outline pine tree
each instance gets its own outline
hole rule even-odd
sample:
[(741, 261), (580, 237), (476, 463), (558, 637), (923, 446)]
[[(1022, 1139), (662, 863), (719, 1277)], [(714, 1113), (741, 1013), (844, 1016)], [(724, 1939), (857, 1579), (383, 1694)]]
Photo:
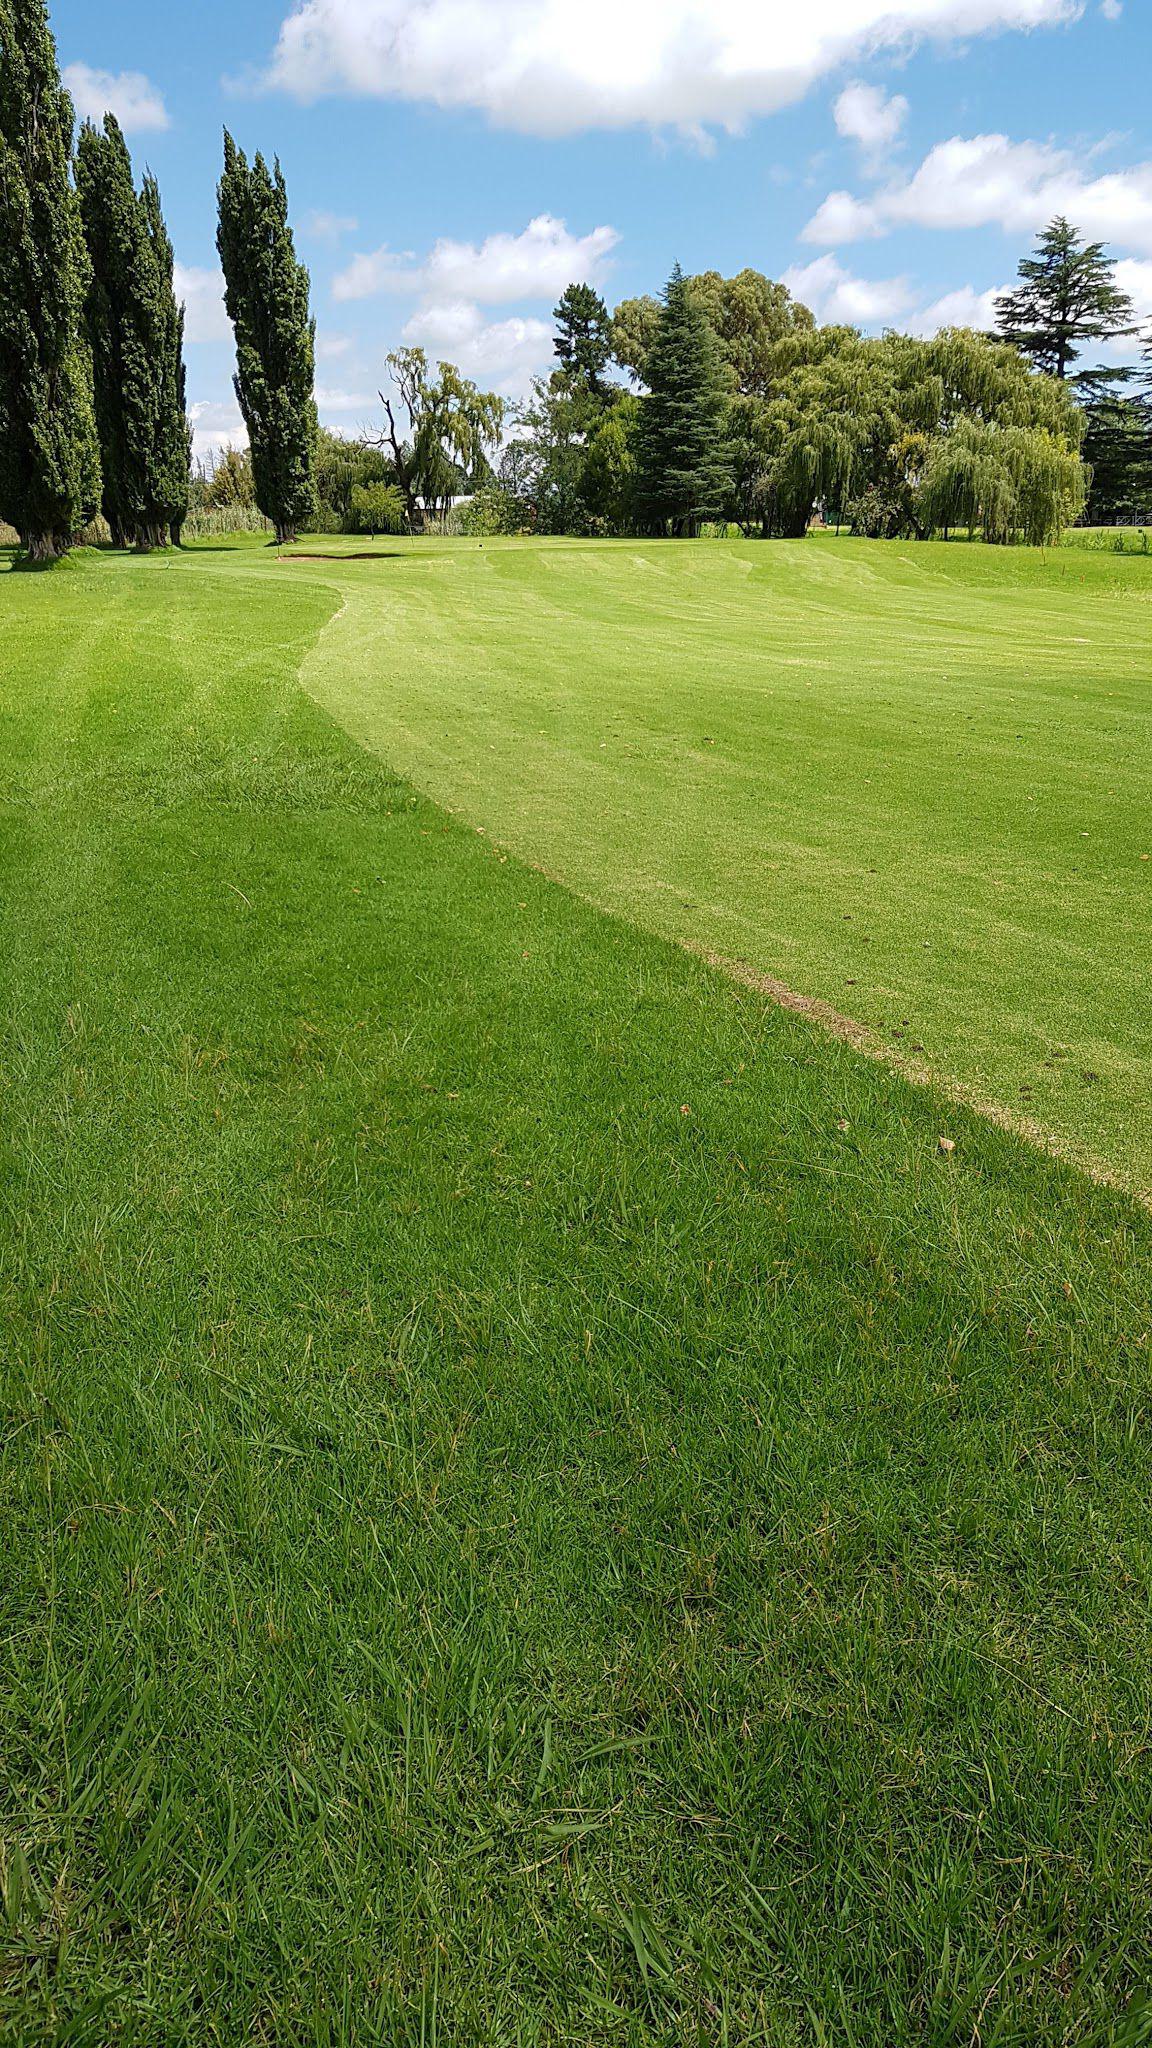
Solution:
[(639, 434), (637, 502), (642, 521), (654, 531), (693, 535), (705, 522), (723, 516), (731, 488), (731, 461), (727, 437), (729, 402), (718, 342), (704, 311), (677, 264), (664, 296), (660, 321), (645, 365), (649, 394), (643, 399)]
[(278, 543), (293, 538), (315, 509), (313, 474), (318, 426), (314, 394), (315, 327), (309, 313), (309, 273), (296, 259), (283, 177), (277, 160), (272, 173), (258, 153), (251, 166), (226, 132), (224, 174), (220, 184), (218, 246), (225, 276), (227, 309), (235, 330), (237, 361), (235, 390), (248, 431), (259, 508), (274, 526)]
[(572, 395), (586, 400), (589, 413), (600, 413), (612, 395), (605, 375), (612, 351), (610, 316), (603, 298), (588, 284), (572, 284), (567, 287), (554, 311), (557, 330), (554, 348)]
[(1036, 368), (1073, 383), (1088, 381), (1100, 373), (1072, 373), (1072, 365), (1080, 358), (1082, 343), (1103, 340), (1132, 331), (1133, 309), (1129, 298), (1114, 282), (1115, 263), (1099, 243), (1084, 244), (1078, 232), (1061, 215), (1043, 231), (1034, 254), (1019, 263), (1020, 286), (996, 301), (998, 333), (1028, 357)]
[(61, 82), (44, 0), (0, 0), (0, 514), (20, 532), (28, 558), (34, 561), (51, 561), (64, 552), (99, 504), (100, 479), (88, 353), (81, 323), (88, 268), (78, 204), (69, 178), (74, 112)]
[(163, 216), (159, 187), (151, 174), (144, 181), (141, 201), (158, 277), (160, 377), (158, 423), (153, 488), (153, 511), (168, 537), (178, 546), (189, 505), (191, 453), (191, 432), (188, 421), (184, 351), (185, 309), (176, 299), (174, 285), (174, 253)]

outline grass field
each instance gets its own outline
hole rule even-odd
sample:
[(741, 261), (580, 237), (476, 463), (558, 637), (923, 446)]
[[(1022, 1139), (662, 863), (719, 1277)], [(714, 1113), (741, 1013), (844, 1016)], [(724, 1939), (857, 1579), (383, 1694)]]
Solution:
[(1146, 1192), (1152, 1185), (1147, 966), (1152, 953), (1152, 559), (829, 541), (773, 546), (485, 545), (418, 549), (336, 566), (347, 608), (306, 665), (306, 686), (352, 731), (444, 804), (603, 905), (656, 932), (750, 964), (868, 1026), (880, 1041), (1048, 1132), (1070, 1156), (1091, 1156)]
[[(824, 546), (804, 557), (808, 598), (789, 597), (791, 550), (414, 549), (338, 568), (221, 547), (176, 560), (79, 559), (51, 577), (0, 577), (0, 868), (5, 929), (0, 1144), (3, 1449), (0, 2042), (75, 2048), (554, 2048), (899, 2048), (899, 2044), (1143, 2044), (1152, 2039), (1149, 1359), (1152, 1222), (1137, 1204), (798, 1021), (666, 941), (673, 932), (801, 977), (822, 959), (874, 1000), (867, 935), (963, 1070), (969, 1009), (1000, 1076), (1047, 1030), (1055, 972), (1031, 988), (1032, 922), (1067, 915), (1061, 1043), (1100, 1042), (1093, 1095), (1052, 1093), (1070, 1135), (1121, 1162), (1137, 1101), (1138, 850), (1144, 565), (1087, 562), (1079, 589), (975, 550), (953, 594), (949, 564)], [(492, 840), (497, 833), (628, 917), (587, 904)], [(996, 974), (976, 960), (980, 911)], [(952, 933), (922, 938), (947, 900)]]

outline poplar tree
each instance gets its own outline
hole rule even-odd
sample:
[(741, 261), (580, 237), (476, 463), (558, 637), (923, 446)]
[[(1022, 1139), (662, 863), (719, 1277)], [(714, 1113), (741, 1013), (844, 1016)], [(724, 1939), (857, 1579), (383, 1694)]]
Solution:
[(117, 120), (108, 114), (101, 133), (90, 123), (82, 128), (77, 151), (76, 177), (91, 269), (85, 319), (92, 353), (96, 415), (103, 471), (103, 509), (116, 545), (145, 549), (166, 544), (187, 513), (189, 448), (183, 401), (182, 316), (173, 294), (173, 256), (153, 178), (137, 194), (128, 148)]
[(293, 539), (314, 511), (314, 464), (318, 425), (314, 394), (315, 324), (309, 313), (309, 272), (296, 258), (284, 181), (278, 160), (271, 172), (259, 153), (250, 167), (228, 132), (224, 132), (225, 164), (219, 191), (218, 246), (226, 282), (225, 303), (235, 331), (237, 366), (234, 389), (248, 430), (258, 507), (274, 526), (277, 542)]
[(637, 502), (642, 521), (654, 531), (687, 535), (697, 533), (703, 523), (723, 516), (731, 488), (731, 464), (727, 433), (729, 401), (718, 340), (703, 308), (677, 264), (664, 295), (661, 315), (647, 358), (645, 372), (649, 390), (641, 402), (638, 459)]
[(165, 223), (158, 184), (150, 174), (144, 180), (141, 202), (158, 278), (159, 331), (157, 339), (160, 367), (158, 390), (158, 424), (153, 482), (153, 513), (164, 535), (178, 546), (189, 506), (192, 437), (187, 415), (186, 369), (184, 355), (185, 309), (175, 296), (173, 247)]
[(19, 531), (28, 559), (38, 562), (57, 559), (98, 507), (100, 479), (88, 353), (82, 326), (88, 265), (78, 204), (69, 176), (74, 120), (72, 102), (62, 87), (44, 0), (0, 0), (0, 514)]

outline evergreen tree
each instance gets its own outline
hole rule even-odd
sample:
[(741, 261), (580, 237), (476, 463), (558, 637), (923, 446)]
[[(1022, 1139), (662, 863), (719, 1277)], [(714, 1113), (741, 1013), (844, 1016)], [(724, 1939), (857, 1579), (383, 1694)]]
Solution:
[(0, 0), (0, 514), (19, 530), (30, 560), (44, 561), (58, 558), (99, 505), (100, 479), (88, 353), (81, 324), (88, 268), (78, 204), (69, 179), (74, 109), (61, 83), (44, 0)]
[(224, 173), (219, 188), (218, 246), (226, 283), (226, 306), (235, 330), (237, 361), (235, 391), (249, 434), (258, 507), (273, 524), (278, 542), (292, 539), (315, 510), (314, 465), (318, 423), (314, 395), (315, 325), (309, 314), (309, 272), (296, 258), (284, 182), (278, 161), (271, 173), (260, 153), (250, 166), (226, 131)]
[(1028, 358), (1038, 370), (1075, 383), (1092, 379), (1094, 373), (1072, 373), (1085, 342), (1104, 340), (1132, 330), (1133, 310), (1130, 300), (1114, 282), (1115, 264), (1099, 243), (1085, 244), (1076, 230), (1061, 215), (1043, 231), (1034, 254), (1019, 263), (1020, 286), (996, 300), (998, 333)]
[(81, 133), (77, 153), (77, 182), (91, 268), (85, 315), (93, 362), (96, 416), (101, 448), (104, 511), (116, 545), (148, 548), (166, 543), (187, 512), (189, 445), (183, 405), (182, 316), (173, 295), (173, 260), (154, 179), (148, 179), (142, 195), (135, 188), (129, 151), (117, 120), (107, 114), (102, 134), (87, 123)]
[(157, 273), (159, 324), (158, 343), (161, 372), (159, 383), (158, 427), (153, 482), (153, 507), (158, 523), (178, 546), (189, 505), (192, 435), (187, 416), (186, 370), (184, 356), (185, 308), (176, 299), (174, 285), (174, 253), (163, 216), (159, 188), (151, 174), (145, 178), (141, 200)]
[(641, 520), (655, 532), (696, 533), (703, 523), (724, 515), (731, 487), (731, 461), (727, 441), (728, 396), (718, 341), (703, 308), (677, 264), (665, 293), (660, 320), (646, 363), (647, 396), (642, 400), (638, 452), (637, 503)]
[(586, 398), (591, 413), (601, 411), (612, 395), (605, 375), (612, 351), (610, 316), (603, 298), (588, 284), (572, 284), (567, 287), (554, 311), (557, 330), (554, 349), (572, 394)]
[(1129, 396), (1108, 396), (1090, 409), (1083, 453), (1092, 477), (1086, 517), (1088, 525), (1142, 523), (1152, 507), (1152, 441), (1147, 414), (1139, 402)]

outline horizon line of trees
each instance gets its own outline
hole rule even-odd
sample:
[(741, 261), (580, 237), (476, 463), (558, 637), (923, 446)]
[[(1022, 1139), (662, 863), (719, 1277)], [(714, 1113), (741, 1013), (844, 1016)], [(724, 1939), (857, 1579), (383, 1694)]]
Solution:
[(246, 158), (226, 130), (217, 237), (236, 349), (235, 390), (248, 438), (247, 452), (228, 450), (213, 474), (192, 476), (183, 351), (184, 311), (175, 298), (173, 254), (154, 177), (137, 184), (124, 135), (113, 116), (76, 130), (43, 0), (0, 0), (0, 516), (17, 529), (30, 562), (56, 560), (100, 512), (116, 546), (179, 545), (189, 508), (265, 517), (281, 543), (305, 528), (414, 533), (443, 524), (461, 498), (468, 531), (684, 535), (733, 524), (746, 534), (801, 536), (818, 511), (860, 533), (891, 537), (974, 531), (993, 542), (1049, 540), (1087, 511), (1105, 524), (1152, 501), (1152, 338), (1138, 363), (1080, 368), (1086, 346), (1137, 338), (1137, 320), (1106, 249), (1055, 219), (998, 303), (995, 334), (949, 328), (930, 340), (821, 324), (784, 286), (757, 273), (672, 275), (662, 296), (626, 300), (612, 312), (589, 283), (570, 284), (556, 309), (555, 367), (516, 409), (417, 347), (391, 353), (382, 432), (348, 441), (318, 426), (309, 272), (297, 258), (280, 164)]
[[(676, 269), (662, 298), (629, 299), (612, 312), (588, 285), (571, 286), (557, 308), (556, 369), (537, 381), (481, 512), (492, 531), (688, 533), (731, 524), (748, 534), (800, 536), (817, 512), (864, 535), (916, 538), (962, 531), (996, 542), (1047, 542), (1085, 514), (1103, 523), (1145, 515), (1152, 504), (1152, 336), (1142, 338), (1130, 301), (1115, 283), (1115, 260), (1058, 218), (1020, 265), (1019, 286), (999, 299), (994, 334), (951, 328), (926, 341), (893, 331), (871, 338), (848, 326), (823, 326), (782, 286), (749, 269), (728, 280), (713, 272), (687, 278)], [(1087, 347), (1120, 339), (1143, 358), (1120, 367), (1079, 367)]]

